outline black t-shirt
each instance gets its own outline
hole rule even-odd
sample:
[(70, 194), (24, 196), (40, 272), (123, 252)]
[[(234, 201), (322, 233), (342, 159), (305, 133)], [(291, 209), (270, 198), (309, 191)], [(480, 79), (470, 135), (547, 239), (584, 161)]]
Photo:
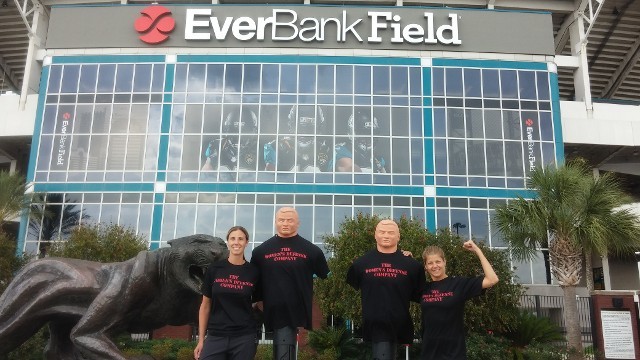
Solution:
[(251, 263), (258, 266), (261, 276), (261, 293), (264, 303), (265, 326), (268, 331), (285, 327), (304, 327), (310, 330), (312, 326), (313, 275), (323, 278), (327, 277), (329, 271), (326, 259), (321, 249), (299, 235), (287, 238), (282, 238), (276, 235), (254, 249), (252, 255)]
[(421, 360), (466, 360), (466, 352), (464, 322), (464, 305), (467, 300), (482, 293), (483, 276), (471, 278), (463, 277), (448, 277), (442, 280), (430, 282), (425, 285), (421, 300), (423, 335)]
[(361, 296), (363, 323), (363, 337), (365, 341), (382, 342), (396, 342), (404, 344), (412, 343), (413, 337), (413, 325), (409, 310), (409, 301), (418, 302), (425, 282), (425, 276), (423, 266), (417, 261), (410, 257), (406, 257), (399, 251), (389, 254), (381, 253), (374, 249), (354, 261), (348, 271), (346, 282), (356, 289), (361, 290)]
[(208, 268), (202, 288), (202, 295), (211, 298), (211, 309), (207, 326), (208, 332), (216, 336), (232, 336), (248, 334), (256, 331), (256, 324), (252, 311), (252, 296), (259, 280), (259, 272), (256, 266), (248, 262), (241, 265), (234, 265), (225, 259), (211, 264)]

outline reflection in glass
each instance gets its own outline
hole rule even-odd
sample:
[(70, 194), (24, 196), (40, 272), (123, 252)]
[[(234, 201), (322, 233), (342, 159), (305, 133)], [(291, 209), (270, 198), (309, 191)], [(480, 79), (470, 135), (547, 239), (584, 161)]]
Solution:
[(132, 87), (134, 72), (134, 64), (120, 64), (117, 66), (115, 88), (115, 92), (132, 92)]
[(80, 65), (65, 65), (62, 74), (62, 83), (60, 93), (76, 93), (78, 88), (78, 81), (80, 69)]
[(462, 73), (462, 69), (458, 68), (446, 68), (446, 96), (459, 97), (463, 96), (463, 88)]
[(78, 93), (91, 93), (95, 92), (97, 80), (97, 76), (98, 66), (96, 65), (82, 65)]
[(500, 82), (502, 97), (505, 98), (518, 99), (518, 87), (517, 72), (514, 70), (500, 70)]

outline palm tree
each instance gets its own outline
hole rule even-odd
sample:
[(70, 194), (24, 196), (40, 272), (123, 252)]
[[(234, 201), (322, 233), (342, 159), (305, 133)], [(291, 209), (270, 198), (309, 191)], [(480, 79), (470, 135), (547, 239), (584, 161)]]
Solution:
[(548, 247), (552, 272), (563, 291), (564, 303), (564, 317), (567, 328), (567, 346), (575, 352), (575, 359), (582, 359), (582, 345), (576, 298), (576, 288), (581, 280), (584, 255), (587, 263), (587, 280), (592, 282), (591, 267), (591, 257), (594, 251), (603, 255), (612, 254), (627, 254), (640, 249), (640, 220), (628, 210), (618, 209), (629, 199), (621, 189), (620, 185), (612, 175), (607, 174), (594, 178), (584, 162), (576, 161), (555, 168), (549, 167), (532, 171), (528, 180), (528, 187), (536, 191), (535, 199), (529, 200), (520, 197), (496, 209), (496, 214), (493, 222), (502, 233), (515, 258), (522, 260), (531, 259), (539, 248)]
[(31, 196), (25, 196), (25, 192), (27, 188), (24, 177), (16, 173), (11, 174), (5, 171), (0, 171), (0, 226), (7, 222), (17, 218), (29, 207), (30, 200)]

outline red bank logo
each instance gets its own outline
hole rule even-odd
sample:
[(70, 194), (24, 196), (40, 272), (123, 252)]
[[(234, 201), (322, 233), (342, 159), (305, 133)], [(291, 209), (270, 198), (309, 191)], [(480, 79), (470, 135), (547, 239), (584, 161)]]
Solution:
[(142, 34), (140, 38), (143, 42), (155, 45), (163, 42), (169, 38), (168, 34), (174, 30), (175, 26), (175, 21), (171, 16), (171, 11), (162, 6), (149, 6), (141, 11), (141, 16), (135, 21), (134, 26), (135, 30)]
[(531, 127), (533, 125), (533, 121), (532, 119), (528, 119), (525, 121), (526, 125), (526, 126)]

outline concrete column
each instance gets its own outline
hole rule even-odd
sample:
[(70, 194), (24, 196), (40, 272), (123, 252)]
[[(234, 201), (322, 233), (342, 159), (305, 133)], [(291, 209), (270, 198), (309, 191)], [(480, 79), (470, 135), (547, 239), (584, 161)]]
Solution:
[(579, 14), (574, 13), (573, 15), (577, 18), (569, 27), (570, 40), (571, 46), (571, 55), (578, 57), (578, 66), (574, 73), (575, 100), (584, 102), (587, 109), (587, 113), (589, 117), (592, 117), (593, 108), (589, 74), (588, 69), (588, 62), (586, 46), (586, 40), (584, 24)]
[(36, 4), (33, 16), (32, 31), (29, 35), (29, 42), (25, 66), (25, 70), (20, 98), (20, 102), (19, 109), (24, 111), (26, 102), (27, 95), (37, 93), (39, 89), (39, 85), (42, 66), (37, 60), (37, 52), (43, 47), (46, 40), (48, 24), (49, 19), (42, 5)]

